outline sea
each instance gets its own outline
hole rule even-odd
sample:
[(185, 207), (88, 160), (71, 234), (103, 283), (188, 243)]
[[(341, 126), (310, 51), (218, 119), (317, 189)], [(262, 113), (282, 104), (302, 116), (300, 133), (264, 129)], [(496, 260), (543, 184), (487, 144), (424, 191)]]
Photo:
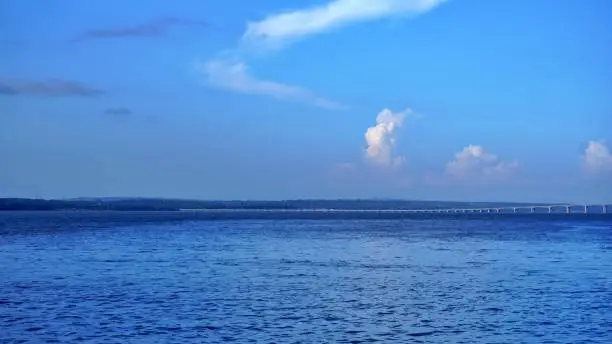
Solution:
[(612, 216), (598, 214), (419, 214), (334, 211), (91, 212), (82, 211), (0, 212), (0, 343), (601, 343), (612, 343)]

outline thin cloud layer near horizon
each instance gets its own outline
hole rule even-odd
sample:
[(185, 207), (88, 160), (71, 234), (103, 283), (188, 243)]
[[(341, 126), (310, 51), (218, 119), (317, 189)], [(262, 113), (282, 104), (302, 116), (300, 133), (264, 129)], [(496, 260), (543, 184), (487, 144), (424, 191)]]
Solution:
[(612, 202), (612, 48), (612, 27), (606, 15), (612, 10), (612, 2), (507, 1), (479, 2), (464, 0), (364, 0), (300, 1), (289, 7), (285, 1), (150, 1), (145, 8), (126, 3), (65, 1), (57, 2), (7, 0), (0, 7), (5, 18), (0, 31), (0, 197), (64, 198), (86, 196), (111, 196), (216, 199), (381, 198), (476, 201)]

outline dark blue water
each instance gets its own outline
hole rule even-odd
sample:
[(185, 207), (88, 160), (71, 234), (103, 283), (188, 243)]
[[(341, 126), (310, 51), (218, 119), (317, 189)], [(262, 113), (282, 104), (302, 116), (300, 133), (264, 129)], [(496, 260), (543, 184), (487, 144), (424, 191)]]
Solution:
[(612, 343), (612, 221), (602, 216), (503, 216), (423, 217), (391, 215), (278, 214), (93, 213), (0, 213), (0, 343), (71, 343), (359, 343), (364, 342), (405, 343)]

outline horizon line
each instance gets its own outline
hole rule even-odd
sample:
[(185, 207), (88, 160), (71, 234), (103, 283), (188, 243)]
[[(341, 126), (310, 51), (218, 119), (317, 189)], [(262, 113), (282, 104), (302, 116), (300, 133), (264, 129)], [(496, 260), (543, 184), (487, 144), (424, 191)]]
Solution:
[(164, 197), (116, 196), (84, 196), (78, 197), (56, 198), (52, 197), (48, 198), (42, 197), (10, 197), (0, 196), (0, 200), (5, 199), (35, 200), (50, 201), (83, 201), (108, 200), (148, 200), (171, 201), (213, 202), (278, 202), (276, 203), (289, 202), (320, 201), (336, 201), (353, 202), (366, 201), (389, 202), (412, 202), (435, 203), (462, 203), (473, 204), (492, 203), (545, 205), (571, 205), (598, 204), (612, 204), (612, 202), (552, 202), (506, 201), (487, 201), (433, 200), (425, 200), (397, 198), (372, 197), (366, 198), (308, 198), (274, 199), (204, 199), (186, 198)]

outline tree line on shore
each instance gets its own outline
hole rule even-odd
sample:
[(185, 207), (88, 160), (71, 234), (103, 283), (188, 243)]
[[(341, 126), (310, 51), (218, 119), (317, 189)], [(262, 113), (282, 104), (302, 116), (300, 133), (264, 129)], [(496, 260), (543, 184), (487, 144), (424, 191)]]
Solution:
[[(15, 211), (26, 210), (35, 211), (56, 210), (82, 210), (135, 211), (177, 211), (183, 209), (287, 209), (409, 209), (448, 208), (470, 206), (475, 206), (477, 203), (395, 200), (378, 200), (374, 199), (368, 200), (297, 200), (275, 201), (213, 201), (148, 198), (109, 198), (69, 199), (65, 200), (57, 199), (0, 198), (0, 210), (7, 211)], [(493, 203), (478, 203), (479, 207), (493, 206)], [(495, 206), (501, 206), (501, 203), (495, 203)]]

